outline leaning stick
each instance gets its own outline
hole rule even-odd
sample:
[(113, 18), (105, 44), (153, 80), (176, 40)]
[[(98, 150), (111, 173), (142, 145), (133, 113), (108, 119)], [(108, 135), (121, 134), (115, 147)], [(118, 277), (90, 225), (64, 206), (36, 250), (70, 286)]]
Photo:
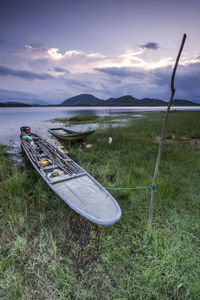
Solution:
[[(161, 136), (161, 138), (158, 153), (155, 167), (153, 179), (153, 185), (155, 185), (159, 167), (161, 157), (162, 149), (164, 138), (165, 133), (167, 124), (168, 116), (172, 102), (175, 92), (176, 91), (174, 87), (174, 81), (176, 73), (177, 68), (179, 61), (184, 45), (186, 38), (186, 34), (183, 35), (183, 36), (181, 45), (176, 59), (172, 74), (171, 81), (171, 96), (169, 101), (168, 106), (165, 117), (162, 131)], [(151, 192), (150, 206), (149, 213), (149, 238), (151, 238), (152, 234), (152, 219), (153, 211), (154, 193), (154, 189), (152, 189)]]

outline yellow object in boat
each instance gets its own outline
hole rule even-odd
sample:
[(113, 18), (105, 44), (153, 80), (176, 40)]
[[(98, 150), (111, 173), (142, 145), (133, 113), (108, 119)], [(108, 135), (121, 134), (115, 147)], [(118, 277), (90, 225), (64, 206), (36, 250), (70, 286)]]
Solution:
[(44, 167), (49, 165), (51, 163), (49, 161), (44, 158), (43, 157), (40, 161), (40, 164)]

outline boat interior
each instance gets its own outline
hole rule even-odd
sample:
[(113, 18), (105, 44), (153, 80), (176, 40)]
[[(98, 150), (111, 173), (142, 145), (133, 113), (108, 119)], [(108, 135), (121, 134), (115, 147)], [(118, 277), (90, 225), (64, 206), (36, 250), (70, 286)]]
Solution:
[(74, 131), (64, 128), (52, 128), (49, 130), (54, 131), (59, 133), (63, 133), (62, 134), (64, 133), (73, 134), (78, 132)]
[[(21, 132), (22, 144), (31, 159), (36, 166), (45, 178), (52, 184), (70, 179), (81, 176), (85, 174), (80, 167), (73, 162), (69, 157), (53, 146), (35, 134), (31, 133), (30, 128), (27, 130), (22, 129)], [(26, 134), (31, 138), (28, 140), (23, 139)]]

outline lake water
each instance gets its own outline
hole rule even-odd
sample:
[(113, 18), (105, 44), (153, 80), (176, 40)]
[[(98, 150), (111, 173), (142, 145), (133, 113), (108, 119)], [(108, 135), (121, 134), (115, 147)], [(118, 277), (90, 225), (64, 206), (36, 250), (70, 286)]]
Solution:
[[(93, 114), (101, 116), (108, 115), (110, 114), (109, 107), (21, 107), (15, 107), (11, 108), (0, 108), (0, 143), (8, 146), (19, 147), (19, 130), (21, 126), (30, 126), (33, 132), (37, 133), (39, 135), (51, 140), (52, 136), (46, 130), (51, 127), (57, 127), (64, 124), (58, 123), (52, 124), (51, 119), (58, 118), (68, 118), (76, 115), (83, 114)], [(167, 107), (111, 107), (111, 114), (116, 116), (121, 114), (130, 112), (134, 113), (152, 111), (166, 111)], [(95, 124), (88, 124), (86, 125), (75, 125), (71, 126), (71, 129), (78, 130), (84, 130), (89, 127), (94, 128), (98, 126)], [(200, 110), (200, 106), (198, 107), (172, 107), (171, 110)]]

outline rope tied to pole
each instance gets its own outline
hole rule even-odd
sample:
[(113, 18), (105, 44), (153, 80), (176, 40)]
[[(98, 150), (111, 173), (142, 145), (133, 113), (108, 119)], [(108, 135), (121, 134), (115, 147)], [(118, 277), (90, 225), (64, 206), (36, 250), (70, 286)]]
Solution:
[(148, 186), (138, 187), (133, 188), (133, 187), (128, 188), (118, 187), (106, 187), (107, 189), (118, 190), (138, 190), (145, 189), (152, 190), (157, 189), (157, 185), (156, 184), (152, 184)]

